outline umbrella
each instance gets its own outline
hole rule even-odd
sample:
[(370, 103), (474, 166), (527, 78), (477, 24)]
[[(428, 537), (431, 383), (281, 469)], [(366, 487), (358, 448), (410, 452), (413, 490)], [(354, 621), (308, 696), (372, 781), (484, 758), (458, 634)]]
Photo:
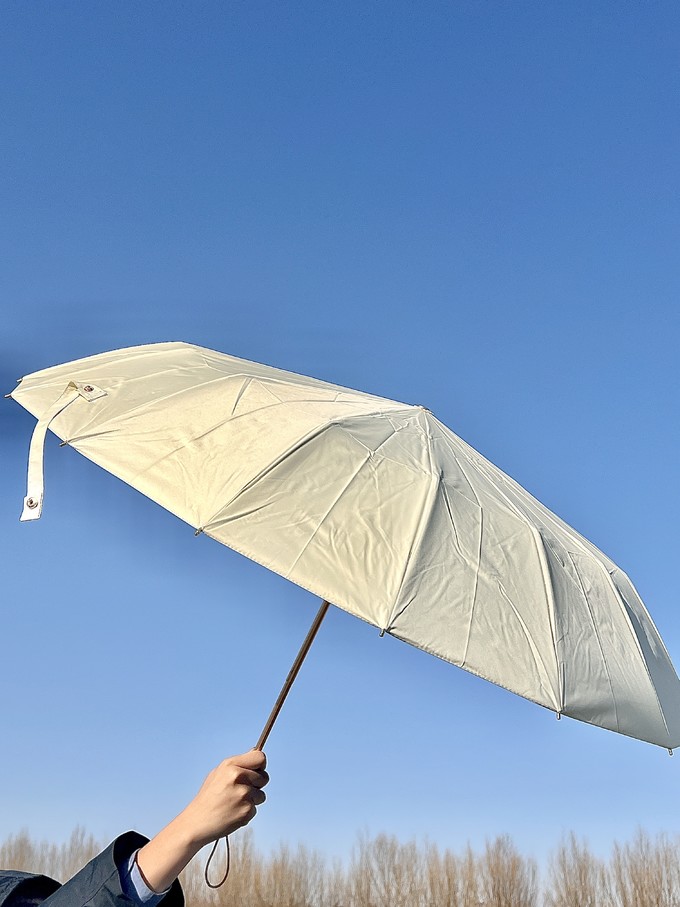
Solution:
[(324, 602), (259, 742), (261, 747), (330, 602), (397, 637), (558, 713), (672, 749), (680, 742), (680, 684), (662, 640), (630, 580), (616, 564), (440, 422), (428, 409), (381, 398), (184, 343), (160, 343), (113, 351), (42, 370), (24, 378), (11, 396), (38, 418), (29, 453), (28, 488), (21, 519), (37, 519), (43, 504), (42, 448), (48, 426), (66, 443), (193, 526), (196, 533), (210, 536), (320, 596)]

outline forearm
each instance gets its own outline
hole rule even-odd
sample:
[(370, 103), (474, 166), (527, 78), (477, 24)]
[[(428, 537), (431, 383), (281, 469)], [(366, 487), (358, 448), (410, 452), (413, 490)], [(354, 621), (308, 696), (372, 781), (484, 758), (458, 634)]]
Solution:
[(257, 811), (256, 806), (262, 804), (266, 798), (262, 789), (270, 778), (265, 770), (266, 758), (262, 752), (252, 751), (222, 761), (207, 777), (198, 793), (185, 809), (138, 852), (136, 865), (148, 887), (159, 894), (168, 888), (199, 850), (206, 844), (231, 833), (249, 822)]
[(167, 889), (205, 843), (197, 840), (184, 813), (180, 813), (150, 841), (138, 851), (137, 865), (149, 888), (157, 892), (161, 892)]

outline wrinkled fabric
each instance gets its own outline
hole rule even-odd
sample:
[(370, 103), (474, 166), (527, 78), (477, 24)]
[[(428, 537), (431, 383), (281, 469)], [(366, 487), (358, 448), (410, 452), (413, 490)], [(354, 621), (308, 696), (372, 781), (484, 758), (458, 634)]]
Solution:
[(680, 744), (680, 683), (656, 628), (628, 577), (606, 556), (420, 406), (407, 405), (183, 343), (164, 343), (119, 350), (36, 372), (24, 378), (11, 396), (37, 417), (49, 413), (67, 386), (96, 387), (97, 399), (79, 398), (51, 419), (50, 428), (69, 445), (206, 534), (390, 634), (562, 714), (669, 748)]
[(60, 883), (48, 877), (43, 875), (11, 870), (0, 870), (0, 907), (36, 907), (43, 902), (60, 887)]
[[(125, 895), (121, 883), (121, 871), (126, 865), (131, 855), (149, 840), (135, 832), (127, 832), (116, 839), (100, 854), (93, 859), (71, 879), (62, 885), (46, 876), (10, 871), (0, 871), (0, 907), (83, 907), (133, 907), (135, 902)], [(164, 907), (184, 907), (184, 899), (180, 883), (176, 880), (160, 903)]]

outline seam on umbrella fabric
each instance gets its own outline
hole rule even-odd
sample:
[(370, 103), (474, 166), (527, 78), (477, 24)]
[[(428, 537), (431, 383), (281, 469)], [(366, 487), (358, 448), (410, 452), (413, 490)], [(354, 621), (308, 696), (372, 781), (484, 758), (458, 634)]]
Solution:
[(366, 465), (372, 459), (368, 453), (359, 465), (341, 490), (323, 515), (291, 565), (284, 576), (288, 578), (297, 565), (302, 556), (314, 539), (319, 530), (338, 502)]
[[(258, 375), (254, 376), (238, 371), (231, 374), (220, 373), (218, 377), (209, 378), (178, 389), (170, 393), (149, 400), (145, 400), (130, 408), (123, 414), (125, 418), (151, 407), (161, 402), (166, 402), (184, 394), (198, 391), (203, 392), (206, 387), (215, 385), (238, 378), (256, 380), (264, 385), (268, 382), (281, 385), (285, 384), (283, 379)], [(165, 373), (177, 374), (178, 369), (174, 367), (123, 379), (123, 384), (130, 384), (140, 382), (146, 382), (156, 378)], [(361, 402), (362, 396), (370, 398), (371, 402), (380, 401), (387, 403), (392, 402), (384, 398), (377, 398), (355, 391), (356, 399), (350, 400), (335, 400), (340, 405)], [(308, 391), (313, 386), (303, 382), (298, 385)], [(327, 400), (320, 400), (316, 399), (308, 402), (330, 402)], [(113, 379), (117, 378), (120, 382), (120, 376), (109, 376)], [(321, 389), (330, 392), (330, 388), (325, 387)], [(338, 391), (333, 388), (333, 392), (338, 396)], [(349, 397), (353, 391), (347, 391)], [(398, 403), (396, 408), (404, 406)], [(294, 402), (304, 402), (300, 400)]]
[[(123, 421), (145, 409), (151, 408), (159, 403), (168, 401), (174, 398), (193, 391), (202, 390), (207, 386), (216, 384), (226, 380), (242, 376), (236, 375), (223, 376), (180, 388), (170, 393), (151, 399), (146, 399), (135, 406), (128, 408), (122, 415), (111, 418), (111, 422)], [(176, 367), (145, 374), (123, 378), (123, 385), (129, 385), (140, 382), (147, 382), (167, 372), (174, 374), (178, 373)], [(106, 381), (106, 377), (100, 379), (103, 385)], [(116, 393), (114, 388), (112, 394)]]
[[(205, 529), (213, 524), (220, 513), (232, 505), (239, 497), (257, 484), (263, 478), (275, 469), (288, 457), (302, 448), (325, 432), (333, 425), (333, 421), (327, 421), (317, 426), (280, 454), (276, 459), (269, 463), (247, 482), (227, 501), (221, 504), (217, 511), (204, 522), (201, 528)], [(225, 519), (224, 523), (232, 520)]]
[[(316, 597), (319, 597), (366, 623), (375, 629), (380, 629), (379, 625), (354, 609), (350, 603), (334, 598), (328, 590), (324, 590), (319, 587), (315, 588), (308, 583), (296, 578), (295, 584)], [(277, 566), (255, 553), (230, 541), (225, 541), (215, 536), (209, 529), (205, 529), (203, 534), (220, 544), (262, 566), (284, 579), (289, 579)]]
[(469, 647), (477, 599), (479, 582), (479, 574), (481, 567), (481, 556), (485, 526), (484, 521), (484, 509), (480, 501), (475, 488), (462, 464), (454, 452), (454, 456), (459, 468), (467, 482), (470, 489), (475, 497), (475, 501), (479, 509), (479, 541), (475, 571), (473, 597), (469, 612), (468, 624), (464, 649), (463, 664), (465, 664)]
[[(541, 656), (530, 632), (522, 616), (503, 585), (499, 581), (498, 586), (500, 594), (510, 606), (516, 617), (526, 637), (539, 679), (543, 676), (546, 691), (554, 696), (554, 690), (550, 681), (550, 675), (546, 664)], [(561, 707), (558, 703), (558, 711)]]
[[(169, 346), (187, 346), (182, 341), (175, 342), (162, 342), (155, 344), (138, 345), (133, 347), (106, 351), (60, 364), (50, 366), (32, 373), (31, 377), (39, 378), (48, 372), (63, 369), (65, 374), (68, 367), (80, 368), (83, 364), (90, 363), (96, 358), (101, 365), (105, 356), (106, 358), (105, 366), (118, 363), (127, 357), (134, 350), (134, 359), (140, 359), (161, 354), (167, 351)], [(126, 357), (118, 355), (122, 352), (126, 352)], [(174, 371), (177, 369), (173, 368), (162, 371)], [(50, 386), (41, 383), (42, 387)], [(164, 346), (164, 350), (157, 349)]]
[[(234, 417), (237, 407), (244, 394), (251, 384), (253, 379), (247, 376), (242, 383), (239, 389), (235, 399), (232, 405), (230, 417)], [(272, 396), (277, 396), (272, 394)]]
[(614, 583), (613, 573), (615, 573), (622, 577), (629, 585), (633, 593), (642, 607), (656, 635), (656, 641), (663, 651), (671, 666), (673, 666), (672, 660), (659, 631), (650, 613), (647, 609), (633, 582), (626, 572), (614, 564), (612, 570), (608, 570)]
[(400, 609), (398, 605), (402, 590), (408, 576), (414, 555), (420, 550), (426, 531), (432, 520), (441, 482), (441, 476), (432, 475), (430, 485), (426, 490), (423, 497), (421, 512), (412, 538), (409, 547), (402, 573), (391, 607), (385, 629), (389, 628), (397, 618), (405, 612), (413, 599), (409, 599)]
[(483, 508), (476, 490), (472, 482), (469, 477), (465, 467), (459, 456), (460, 452), (452, 451), (455, 460), (459, 469), (466, 481), (471, 492), (474, 497), (474, 503), (482, 509)]
[(446, 507), (447, 512), (453, 533), (456, 548), (460, 554), (463, 559), (464, 555), (457, 529), (453, 515), (453, 511), (451, 501), (449, 497), (449, 489), (445, 480), (444, 479), (441, 483), (443, 497)]
[[(556, 604), (552, 585), (549, 580), (549, 572), (545, 552), (544, 543), (537, 527), (533, 525), (528, 515), (516, 504), (505, 490), (494, 480), (495, 476), (489, 474), (489, 470), (485, 469), (485, 464), (477, 463), (477, 467), (494, 486), (512, 511), (529, 530), (534, 543), (539, 564), (544, 588), (548, 617), (548, 623), (552, 640), (555, 663), (555, 675), (557, 680), (558, 690), (559, 710), (563, 709), (565, 704), (561, 665), (557, 649), (556, 638)], [(515, 491), (512, 485), (510, 490)]]
[[(558, 709), (561, 710), (564, 705), (563, 696), (560, 689), (561, 683), (560, 678), (561, 674), (555, 639), (555, 631), (556, 609), (554, 595), (546, 574), (545, 551), (541, 549), (542, 542), (538, 529), (532, 525), (528, 517), (515, 503), (484, 469), (482, 464), (476, 463), (477, 467), (492, 484), (495, 490), (505, 501), (507, 505), (523, 526), (528, 529), (534, 544), (542, 578), (548, 621), (553, 647), (555, 672), (558, 688)], [(550, 682), (550, 674), (545, 663), (541, 660), (550, 689), (553, 695), (555, 691)], [(515, 611), (514, 605), (505, 592), (505, 597)], [(469, 634), (466, 646), (466, 657), (469, 643)], [(467, 479), (467, 474), (463, 471)]]
[[(466, 561), (468, 560), (461, 546), (460, 541), (454, 519), (448, 490), (446, 482), (441, 474), (438, 481), (438, 489), (445, 504), (447, 515), (449, 519), (454, 539), (455, 547), (461, 558)], [(393, 625), (395, 620), (399, 619), (413, 602), (414, 595), (399, 608), (396, 606), (406, 578), (405, 574), (400, 585), (399, 593), (395, 599), (395, 603), (391, 614), (390, 619), (385, 628), (386, 632), (390, 632), (389, 627)], [(433, 499), (433, 505), (428, 514), (426, 529), (434, 512), (434, 506), (437, 500), (436, 494)], [(456, 662), (449, 662), (458, 666)], [(466, 502), (470, 499), (465, 498)]]
[(650, 670), (639, 639), (634, 627), (628, 611), (629, 607), (613, 581), (612, 577), (604, 565), (600, 565), (606, 576), (606, 580), (613, 591), (622, 613), (633, 639), (646, 673), (656, 701), (659, 712), (670, 741), (672, 739), (670, 733), (663, 708), (661, 704), (655, 684), (652, 678)]
[(82, 435), (73, 436), (69, 438), (64, 437), (52, 428), (50, 429), (55, 434), (62, 439), (63, 444), (72, 446), (76, 449), (75, 444), (95, 438), (101, 437), (110, 434), (115, 434), (116, 429), (105, 429), (101, 431), (95, 431)]
[(467, 663), (467, 656), (469, 648), (478, 592), (479, 584), (479, 575), (481, 567), (481, 557), (484, 533), (484, 510), (480, 505), (479, 518), (480, 516), (479, 529), (479, 543), (477, 555), (477, 563), (475, 567), (475, 571), (473, 597), (469, 612), (468, 624), (463, 656), (463, 664)]
[[(189, 437), (186, 441), (172, 449), (156, 460), (147, 465), (144, 469), (134, 473), (135, 477), (143, 476), (160, 464), (176, 455), (179, 452), (189, 447), (197, 441), (201, 440), (219, 429), (228, 423), (237, 421), (239, 419), (247, 417), (250, 413), (236, 416), (230, 415), (215, 423), (200, 433)], [(283, 405), (278, 402), (265, 405), (259, 408), (258, 412)]]
[(560, 660), (557, 649), (556, 634), (557, 611), (555, 597), (546, 556), (545, 545), (539, 530), (531, 523), (525, 514), (524, 518), (527, 522), (536, 548), (537, 557), (539, 561), (545, 593), (548, 612), (548, 619), (555, 661), (558, 701), (558, 705), (560, 712), (564, 707), (564, 693), (562, 675), (562, 670), (564, 666)]
[[(425, 644), (418, 643), (417, 645), (406, 638), (388, 630), (390, 636), (415, 648), (433, 656), (443, 661), (469, 673), (498, 687), (546, 709), (547, 711), (554, 712), (553, 706), (541, 702), (537, 699), (494, 679), (477, 669), (460, 662), (455, 661), (441, 654), (431, 647)], [(591, 724), (591, 722), (586, 722), (582, 719), (574, 718), (576, 720)], [(624, 736), (632, 736), (629, 733)], [(602, 727), (601, 725), (593, 725), (595, 726)], [(611, 730), (605, 727), (604, 730)]]
[[(203, 528), (210, 525), (222, 511), (233, 504), (235, 500), (281, 464), (286, 458), (331, 428), (336, 427), (344, 430), (340, 422), (343, 417), (334, 417), (327, 420), (313, 429), (306, 435), (282, 453), (245, 484), (233, 497), (223, 504), (209, 519), (204, 522)], [(358, 415), (368, 417), (377, 413), (359, 413)], [(383, 414), (380, 410), (378, 414)]]
[[(336, 424), (340, 428), (358, 444), (372, 455), (374, 455), (379, 451), (381, 447), (394, 437), (397, 432), (397, 429), (389, 418), (388, 420), (392, 429), (389, 435), (380, 442), (375, 448), (371, 448), (355, 435), (351, 429), (344, 425), (339, 420)], [(352, 416), (344, 417), (340, 417), (340, 419), (349, 418), (360, 420), (367, 418), (373, 418), (375, 414), (370, 414), (366, 417), (360, 414)], [(401, 466), (406, 466), (381, 453), (380, 454), (382, 459), (397, 463)]]
[[(409, 603), (402, 608), (397, 615), (398, 602), (415, 553), (420, 550), (426, 531), (432, 520), (442, 478), (441, 470), (435, 468), (428, 422), (423, 410), (419, 410), (416, 414), (416, 422), (421, 429), (426, 440), (429, 464), (430, 485), (424, 492), (420, 513), (415, 529), (413, 537), (410, 542), (404, 565), (387, 622), (386, 627), (391, 626), (396, 617), (404, 613)], [(420, 423), (424, 421), (424, 428)]]
[(620, 726), (618, 714), (618, 706), (610, 673), (608, 664), (598, 629), (585, 588), (581, 574), (571, 552), (566, 551), (578, 580), (587, 609), (601, 656), (603, 665), (609, 686), (614, 710), (616, 729), (620, 732)]
[(557, 535), (565, 535), (576, 545), (589, 554), (602, 558), (616, 568), (615, 563), (595, 545), (551, 510), (518, 482), (482, 455), (474, 448), (453, 432), (443, 423), (438, 423), (443, 435), (451, 447), (456, 451), (456, 444), (460, 445), (461, 451), (473, 465), (477, 466), (487, 479), (493, 484), (502, 483), (515, 495), (519, 494), (522, 500), (522, 506), (540, 521), (554, 526), (558, 529)]

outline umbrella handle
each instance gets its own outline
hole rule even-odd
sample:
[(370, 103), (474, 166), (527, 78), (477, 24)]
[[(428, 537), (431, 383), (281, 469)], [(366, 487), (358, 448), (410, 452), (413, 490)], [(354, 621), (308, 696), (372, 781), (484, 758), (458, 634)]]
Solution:
[[(329, 607), (329, 602), (324, 600), (322, 603), (292, 666), (256, 745), (254, 749), (258, 751), (262, 750), (294, 681)], [(215, 841), (205, 866), (204, 877), (206, 884), (212, 889), (220, 888), (227, 879), (230, 869), (230, 850), (228, 836), (225, 836), (226, 852), (226, 863), (224, 875), (220, 881), (216, 883), (211, 882), (208, 875), (210, 865), (217, 849), (220, 838)]]
[(321, 605), (284, 683), (284, 684), (254, 749), (260, 752), (263, 748), (292, 685), (309, 650), (321, 623), (330, 605), (328, 601), (324, 600)]

